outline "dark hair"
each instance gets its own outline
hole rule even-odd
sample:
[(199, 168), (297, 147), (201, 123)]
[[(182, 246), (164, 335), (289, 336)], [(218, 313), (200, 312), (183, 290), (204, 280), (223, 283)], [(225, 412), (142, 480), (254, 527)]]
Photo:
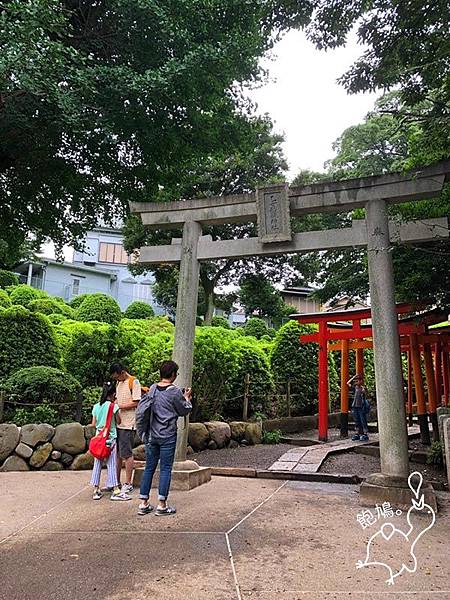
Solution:
[(127, 370), (126, 369), (121, 363), (113, 363), (110, 368), (110, 373), (111, 375), (115, 374), (119, 374)]
[(178, 367), (177, 363), (171, 360), (168, 360), (163, 362), (160, 367), (160, 375), (161, 379), (166, 379), (170, 378), (178, 373)]
[(100, 405), (101, 405), (106, 401), (107, 401), (109, 397), (114, 395), (116, 392), (116, 386), (112, 383), (108, 382), (103, 385), (103, 387), (100, 399)]

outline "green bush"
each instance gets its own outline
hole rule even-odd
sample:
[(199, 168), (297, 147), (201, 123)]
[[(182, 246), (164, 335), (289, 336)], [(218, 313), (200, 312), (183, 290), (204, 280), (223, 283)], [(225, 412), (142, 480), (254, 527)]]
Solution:
[(47, 318), (39, 313), (34, 313), (21, 306), (14, 306), (0, 312), (0, 372), (4, 378), (22, 368), (41, 365), (57, 368), (60, 364), (60, 356), (52, 328)]
[(0, 288), (5, 288), (9, 286), (15, 286), (19, 285), (19, 279), (17, 275), (9, 271), (5, 270), (0, 270)]
[(155, 317), (148, 319), (129, 319), (123, 318), (118, 327), (118, 354), (120, 359), (124, 364), (129, 365), (133, 361), (132, 357), (133, 353), (141, 349), (149, 338), (156, 333), (163, 332), (173, 334), (174, 330), (174, 325), (165, 317)]
[(10, 288), (10, 299), (13, 304), (17, 305), (21, 305), (27, 308), (32, 301), (42, 298), (48, 297), (46, 293), (40, 290), (34, 288), (30, 286), (24, 284)]
[(77, 309), (84, 301), (87, 297), (91, 296), (91, 294), (85, 293), (73, 297), (70, 302), (70, 306), (74, 309)]
[(146, 337), (143, 343), (131, 355), (125, 363), (128, 368), (129, 372), (138, 377), (142, 384), (147, 385), (159, 380), (159, 368), (162, 361), (171, 359), (173, 347), (173, 335), (164, 331), (160, 331), (159, 333)]
[(56, 325), (68, 319), (69, 318), (64, 315), (59, 313), (55, 313), (48, 315), (48, 319), (52, 325)]
[(58, 410), (45, 404), (43, 405), (39, 405), (33, 408), (18, 408), (8, 412), (9, 415), (7, 421), (15, 424), (20, 427), (27, 424), (46, 423), (55, 426), (65, 421), (58, 414)]
[(56, 340), (62, 355), (63, 367), (79, 381), (83, 387), (89, 386), (102, 385), (104, 381), (109, 379), (109, 370), (111, 363), (118, 359), (117, 334), (117, 328), (107, 324), (93, 321), (88, 323), (66, 320), (54, 327)]
[(443, 447), (441, 441), (435, 441), (431, 446), (427, 454), (427, 464), (432, 465), (443, 466)]
[(0, 307), (5, 308), (9, 308), (12, 304), (8, 294), (5, 290), (1, 289), (0, 290)]
[(263, 431), (262, 439), (262, 443), (265, 444), (279, 444), (283, 435), (282, 431), (278, 429), (270, 431)]
[(92, 409), (95, 404), (99, 402), (102, 392), (102, 387), (92, 386), (84, 389), (82, 393), (83, 398), (82, 405), (82, 414), (81, 423), (88, 426), (92, 421)]
[(55, 298), (51, 297), (41, 298), (34, 300), (30, 302), (28, 308), (34, 312), (37, 312), (48, 315), (55, 314), (61, 314), (68, 318), (74, 318), (75, 312), (73, 308), (64, 303), (64, 301), (59, 301)]
[[(279, 329), (275, 338), (270, 359), (272, 372), (275, 380), (284, 384), (289, 380), (291, 381), (291, 410), (296, 415), (312, 414), (317, 411), (318, 383), (318, 347), (315, 343), (301, 344), (299, 338), (301, 334), (313, 333), (315, 329), (308, 325), (301, 325), (295, 321), (290, 321)], [(333, 378), (337, 380), (337, 375), (334, 368)]]
[(87, 296), (76, 310), (76, 319), (85, 322), (94, 321), (98, 321), (110, 324), (111, 325), (117, 325), (120, 321), (122, 317), (120, 308), (117, 302), (111, 297), (105, 294), (97, 293), (99, 294), (92, 294)]
[[(57, 418), (61, 421), (73, 419), (76, 408), (74, 403), (77, 399), (77, 395), (81, 392), (81, 387), (77, 380), (67, 373), (55, 368), (43, 366), (36, 366), (21, 369), (8, 377), (2, 384), (2, 389), (6, 392), (7, 400), (32, 405), (40, 405), (41, 409), (46, 405), (56, 404), (56, 406), (46, 406), (44, 410), (51, 409), (56, 412)], [(32, 407), (17, 408), (21, 411), (33, 412), (32, 418), (36, 418), (36, 410)], [(25, 414), (20, 411), (19, 416), (23, 419)]]
[(145, 302), (141, 301), (133, 301), (127, 308), (124, 313), (124, 318), (135, 319), (145, 319), (150, 317), (154, 317), (154, 313), (153, 309), (151, 305)]
[(263, 336), (268, 334), (268, 328), (266, 323), (264, 320), (257, 317), (252, 317), (247, 321), (245, 325), (244, 330), (246, 336), (251, 336), (255, 337), (259, 339)]
[(230, 329), (230, 326), (228, 321), (225, 317), (221, 316), (215, 316), (212, 318), (211, 325), (213, 327), (221, 327), (226, 329)]

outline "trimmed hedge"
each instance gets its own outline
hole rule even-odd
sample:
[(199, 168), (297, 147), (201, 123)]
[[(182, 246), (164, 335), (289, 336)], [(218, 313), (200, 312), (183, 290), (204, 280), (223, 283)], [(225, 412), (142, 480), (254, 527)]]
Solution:
[(256, 317), (251, 317), (246, 323), (244, 327), (244, 332), (246, 336), (251, 336), (255, 337), (259, 339), (263, 336), (268, 334), (268, 328), (266, 323), (263, 319)]
[(0, 288), (5, 288), (9, 286), (14, 286), (19, 285), (19, 279), (17, 275), (9, 271), (5, 270), (0, 270)]
[(17, 305), (21, 305), (28, 308), (31, 302), (38, 299), (43, 298), (48, 298), (48, 295), (44, 292), (27, 285), (23, 284), (24, 285), (19, 285), (9, 288), (10, 299), (13, 304)]
[(231, 329), (230, 325), (228, 321), (225, 317), (221, 316), (215, 316), (212, 318), (211, 325), (213, 327), (222, 327), (226, 329)]
[(124, 313), (124, 317), (130, 319), (145, 319), (149, 318), (154, 317), (154, 311), (151, 305), (145, 302), (141, 301), (133, 301), (127, 308)]
[(0, 371), (3, 377), (7, 376), (23, 368), (41, 365), (57, 368), (60, 364), (60, 356), (52, 328), (47, 318), (39, 313), (33, 313), (22, 306), (13, 306), (0, 312)]
[(48, 315), (53, 314), (61, 314), (68, 318), (74, 318), (75, 312), (73, 308), (64, 303), (64, 301), (58, 301), (56, 298), (50, 297), (46, 298), (39, 298), (30, 302), (28, 308), (34, 312), (37, 312)]
[(76, 319), (84, 322), (95, 321), (100, 321), (112, 325), (116, 325), (120, 322), (122, 315), (119, 305), (113, 298), (105, 294), (98, 293), (87, 295), (75, 312)]
[(5, 308), (9, 308), (12, 304), (10, 298), (8, 294), (5, 290), (1, 289), (0, 290), (0, 307)]

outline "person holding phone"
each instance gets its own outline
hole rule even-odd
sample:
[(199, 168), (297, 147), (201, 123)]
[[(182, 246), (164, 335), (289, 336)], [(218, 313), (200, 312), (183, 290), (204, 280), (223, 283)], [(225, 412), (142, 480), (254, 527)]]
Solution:
[(363, 377), (359, 374), (355, 374), (346, 384), (354, 389), (354, 398), (351, 406), (357, 431), (352, 438), (353, 441), (369, 441), (368, 432), (369, 434), (367, 419), (368, 413), (367, 408), (368, 404), (367, 395), (367, 391), (363, 383)]

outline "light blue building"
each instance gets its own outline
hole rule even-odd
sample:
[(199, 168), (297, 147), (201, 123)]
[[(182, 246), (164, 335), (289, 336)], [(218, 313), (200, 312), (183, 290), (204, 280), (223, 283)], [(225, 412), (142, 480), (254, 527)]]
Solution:
[(86, 234), (83, 252), (75, 251), (73, 255), (73, 262), (58, 262), (54, 259), (42, 258), (38, 260), (22, 263), (16, 270), (20, 277), (21, 282), (46, 291), (51, 295), (63, 297), (67, 302), (77, 295), (85, 293), (104, 293), (110, 295), (116, 299), (123, 310), (133, 301), (138, 300), (151, 304), (156, 314), (164, 314), (164, 310), (155, 303), (152, 293), (152, 286), (155, 280), (151, 274), (145, 275), (133, 276), (128, 269), (130, 259), (123, 247), (123, 237), (120, 229), (113, 229), (105, 227), (99, 227)]

